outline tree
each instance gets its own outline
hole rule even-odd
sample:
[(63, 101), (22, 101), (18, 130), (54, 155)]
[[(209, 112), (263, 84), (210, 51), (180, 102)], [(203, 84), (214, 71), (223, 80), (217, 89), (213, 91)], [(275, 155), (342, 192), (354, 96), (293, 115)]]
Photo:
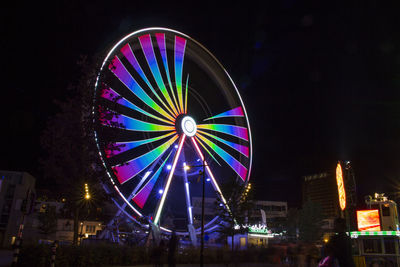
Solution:
[(228, 209), (227, 209), (223, 202), (221, 198), (217, 198), (216, 205), (216, 211), (217, 215), (221, 218), (220, 226), (217, 231), (221, 234), (222, 237), (231, 237), (232, 243), (232, 252), (234, 249), (234, 235), (239, 233), (243, 233), (248, 230), (246, 226), (244, 226), (248, 223), (248, 219), (251, 215), (251, 213), (254, 207), (252, 192), (250, 189), (252, 184), (248, 184), (248, 186), (243, 185), (239, 185), (232, 179), (231, 181), (225, 184), (221, 185), (221, 190), (225, 196), (230, 196), (227, 200), (226, 198)]
[(322, 207), (317, 203), (310, 201), (304, 203), (299, 215), (299, 237), (302, 241), (311, 243), (320, 240), (322, 236), (322, 220), (324, 219), (322, 211)]
[[(44, 171), (45, 181), (46, 187), (50, 189), (56, 197), (65, 199), (65, 207), (70, 211), (70, 215), (74, 218), (74, 236), (73, 243), (77, 245), (79, 220), (83, 212), (86, 217), (92, 207), (98, 205), (98, 202), (104, 200), (99, 179), (106, 177), (105, 171), (99, 159), (94, 136), (94, 125), (92, 115), (92, 111), (94, 87), (96, 80), (98, 68), (96, 64), (88, 63), (87, 58), (83, 57), (78, 63), (81, 69), (81, 78), (75, 83), (69, 85), (69, 97), (64, 101), (60, 101), (56, 102), (60, 111), (52, 117), (48, 119), (47, 126), (41, 136), (41, 144), (46, 153), (40, 161)], [(92, 198), (85, 198), (84, 185), (88, 184), (92, 193)], [(104, 113), (105, 115), (114, 116), (110, 113)]]
[(292, 208), (288, 210), (288, 212), (287, 217), (285, 223), (285, 227), (287, 239), (290, 241), (297, 241), (298, 236), (299, 220), (299, 210), (295, 208)]
[(47, 236), (57, 231), (57, 218), (56, 207), (54, 206), (46, 206), (44, 212), (40, 212), (38, 216), (39, 225), (38, 228), (40, 233), (46, 236)]

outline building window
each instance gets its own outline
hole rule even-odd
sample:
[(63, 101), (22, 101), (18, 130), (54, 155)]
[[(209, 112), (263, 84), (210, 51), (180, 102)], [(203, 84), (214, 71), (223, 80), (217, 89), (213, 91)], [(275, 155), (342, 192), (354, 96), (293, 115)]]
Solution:
[(389, 207), (382, 206), (382, 216), (390, 216), (390, 207), (388, 206)]
[(363, 242), (364, 249), (364, 253), (382, 253), (381, 239), (364, 239)]
[(95, 225), (86, 225), (86, 233), (94, 233), (95, 231)]
[(392, 238), (388, 239), (390, 238), (385, 238), (384, 240), (385, 254), (396, 254), (395, 245), (396, 240)]

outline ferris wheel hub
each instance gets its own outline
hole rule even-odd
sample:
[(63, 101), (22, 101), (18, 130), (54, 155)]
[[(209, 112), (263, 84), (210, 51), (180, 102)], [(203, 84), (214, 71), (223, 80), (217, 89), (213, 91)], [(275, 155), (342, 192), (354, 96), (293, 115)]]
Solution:
[(184, 134), (190, 137), (194, 136), (196, 134), (197, 128), (196, 122), (195, 122), (193, 118), (189, 116), (184, 116), (181, 122), (181, 128)]

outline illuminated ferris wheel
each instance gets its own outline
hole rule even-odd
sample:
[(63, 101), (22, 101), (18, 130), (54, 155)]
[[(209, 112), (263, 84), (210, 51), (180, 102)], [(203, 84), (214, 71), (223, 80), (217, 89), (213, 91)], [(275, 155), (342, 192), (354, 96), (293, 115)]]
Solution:
[[(96, 124), (95, 135), (100, 155), (108, 174), (116, 197), (116, 203), (123, 212), (138, 223), (148, 221), (166, 231), (170, 231), (172, 227), (171, 220), (180, 219), (188, 226), (186, 232), (196, 228), (196, 214), (193, 201), (202, 195), (202, 187), (198, 180), (200, 169), (194, 166), (205, 165), (207, 184), (205, 194), (207, 198), (220, 198), (224, 204), (229, 197), (221, 189), (221, 185), (231, 180), (239, 186), (247, 183), (250, 175), (252, 156), (251, 134), (247, 115), (240, 95), (228, 73), (211, 53), (199, 43), (188, 36), (173, 30), (162, 28), (147, 28), (127, 35), (112, 47), (104, 60), (98, 76), (93, 110)], [(218, 221), (216, 216), (207, 216), (206, 221), (206, 229), (211, 229)]]

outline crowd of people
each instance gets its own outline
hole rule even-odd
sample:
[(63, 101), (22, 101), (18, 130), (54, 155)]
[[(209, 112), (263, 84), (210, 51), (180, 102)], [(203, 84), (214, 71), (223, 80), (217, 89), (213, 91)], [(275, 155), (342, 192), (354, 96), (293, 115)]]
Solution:
[[(296, 246), (288, 247), (283, 255), (282, 251), (277, 248), (270, 251), (272, 257), (273, 263), (299, 267), (355, 267), (351, 251), (351, 242), (349, 237), (346, 233), (346, 224), (344, 219), (339, 218), (335, 220), (335, 230), (336, 234), (332, 236), (330, 240), (323, 246), (321, 251), (314, 245), (299, 244)], [(178, 238), (175, 232), (173, 232), (168, 241), (163, 239), (153, 248), (152, 257), (155, 266), (158, 267), (163, 266), (163, 263), (167, 257), (168, 266), (172, 267), (176, 265), (176, 254), (178, 246)]]

